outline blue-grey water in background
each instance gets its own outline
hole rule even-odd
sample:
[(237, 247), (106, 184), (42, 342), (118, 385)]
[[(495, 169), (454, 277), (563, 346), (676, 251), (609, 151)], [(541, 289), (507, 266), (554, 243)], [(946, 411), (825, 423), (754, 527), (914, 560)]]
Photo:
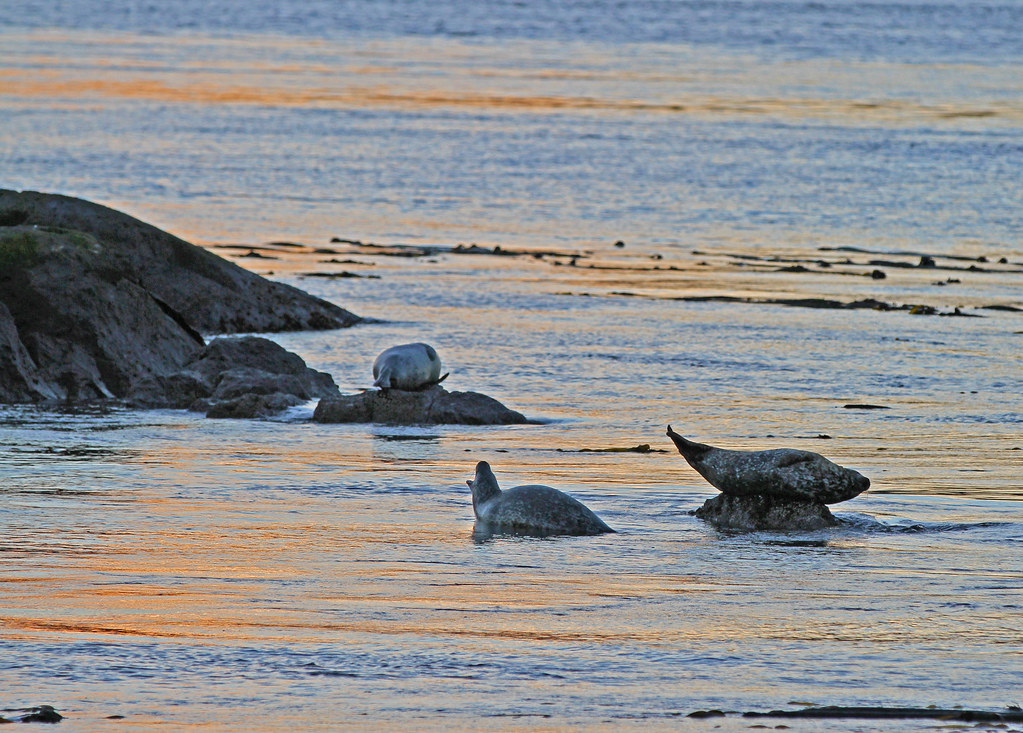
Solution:
[[(511, 428), (322, 426), (308, 422), (311, 405), (274, 421), (212, 421), (187, 412), (44, 413), (31, 408), (0, 408), (0, 689), (0, 707), (51, 703), (69, 716), (61, 729), (157, 726), (202, 730), (552, 730), (747, 729), (743, 719), (686, 720), (688, 711), (790, 708), (790, 703), (999, 707), (1021, 703), (1023, 554), (1021, 345), (1023, 294), (1023, 2), (445, 2), (33, 2), (0, 3), (0, 187), (68, 193), (110, 205), (381, 322), (344, 331), (273, 336), (350, 391), (369, 386), (372, 357), (392, 343), (429, 340), (444, 358), (450, 389), (482, 391), (544, 423)], [(716, 492), (686, 466), (663, 435), (666, 423), (697, 440), (738, 448), (793, 446), (816, 450), (871, 477), (872, 491), (836, 509), (842, 528), (812, 533), (720, 533), (687, 514)], [(621, 532), (600, 538), (474, 542), (466, 479), (484, 458), (504, 485), (547, 483), (575, 494)], [(333, 236), (382, 243), (557, 250), (582, 257), (377, 256), (329, 243)], [(678, 300), (719, 295), (758, 301), (787, 298), (872, 299), (971, 317), (916, 315), (909, 311), (806, 309), (766, 303)], [(895, 730), (899, 723), (787, 723), (797, 730)], [(277, 259), (244, 258), (245, 246), (284, 241), (308, 246), (262, 250)], [(644, 444), (661, 453), (579, 452)], [(347, 270), (361, 278), (312, 277)], [(913, 267), (926, 254), (938, 268)]]

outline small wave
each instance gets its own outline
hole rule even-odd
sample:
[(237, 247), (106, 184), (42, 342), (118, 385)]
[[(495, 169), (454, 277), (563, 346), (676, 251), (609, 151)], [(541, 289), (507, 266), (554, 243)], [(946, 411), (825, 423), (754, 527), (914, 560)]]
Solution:
[(1013, 526), (1014, 523), (990, 521), (972, 522), (924, 522), (907, 519), (901, 519), (890, 522), (883, 522), (869, 515), (856, 513), (837, 516), (841, 524), (849, 528), (870, 532), (889, 533), (917, 533), (958, 532), (1007, 527)]

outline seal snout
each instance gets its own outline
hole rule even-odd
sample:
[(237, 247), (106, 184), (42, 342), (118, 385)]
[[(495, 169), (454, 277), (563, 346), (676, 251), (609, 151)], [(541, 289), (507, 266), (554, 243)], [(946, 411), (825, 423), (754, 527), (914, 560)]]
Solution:
[(477, 482), (482, 478), (488, 475), (494, 475), (490, 466), (486, 461), (481, 461), (477, 463), (474, 479), (465, 481), (470, 488), (473, 488), (475, 483)]

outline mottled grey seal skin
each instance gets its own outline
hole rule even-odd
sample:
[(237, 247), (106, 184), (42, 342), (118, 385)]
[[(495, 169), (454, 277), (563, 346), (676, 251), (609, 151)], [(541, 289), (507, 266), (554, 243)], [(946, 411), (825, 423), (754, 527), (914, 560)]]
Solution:
[(724, 493), (741, 496), (762, 495), (781, 497), (830, 504), (853, 498), (869, 488), (870, 480), (857, 472), (840, 466), (816, 453), (794, 449), (782, 449), (759, 451), (726, 450), (690, 441), (674, 432), (669, 424), (667, 433), (687, 462), (710, 483)]
[(434, 348), (424, 343), (411, 343), (391, 347), (382, 352), (376, 359), (373, 365), (374, 386), (384, 389), (396, 389), (408, 391), (416, 391), (438, 384), (449, 375), (440, 376), (441, 361)]
[(532, 536), (575, 535), (597, 535), (614, 531), (582, 503), (565, 493), (544, 485), (521, 485), (502, 491), (489, 464), (485, 461), (477, 463), (475, 478), (466, 482), (471, 490), (478, 534), (518, 534)]

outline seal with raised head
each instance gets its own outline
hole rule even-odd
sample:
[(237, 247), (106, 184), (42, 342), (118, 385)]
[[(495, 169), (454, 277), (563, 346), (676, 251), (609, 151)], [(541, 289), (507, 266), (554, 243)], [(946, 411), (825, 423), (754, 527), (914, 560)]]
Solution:
[(673, 431), (669, 424), (666, 432), (687, 462), (711, 484), (724, 493), (739, 496), (764, 495), (830, 504), (853, 498), (869, 488), (870, 480), (854, 470), (839, 466), (817, 453), (796, 449), (779, 449), (759, 451), (728, 450), (690, 441)]
[(466, 482), (471, 490), (478, 531), (541, 536), (562, 535), (597, 535), (614, 531), (581, 502), (565, 493), (545, 485), (521, 485), (502, 491), (489, 464), (482, 460), (477, 465), (474, 479)]
[(441, 376), (441, 361), (434, 347), (424, 343), (411, 343), (391, 347), (382, 352), (375, 360), (373, 366), (374, 386), (384, 390), (391, 389), (410, 391), (422, 390), (442, 382), (448, 375)]

